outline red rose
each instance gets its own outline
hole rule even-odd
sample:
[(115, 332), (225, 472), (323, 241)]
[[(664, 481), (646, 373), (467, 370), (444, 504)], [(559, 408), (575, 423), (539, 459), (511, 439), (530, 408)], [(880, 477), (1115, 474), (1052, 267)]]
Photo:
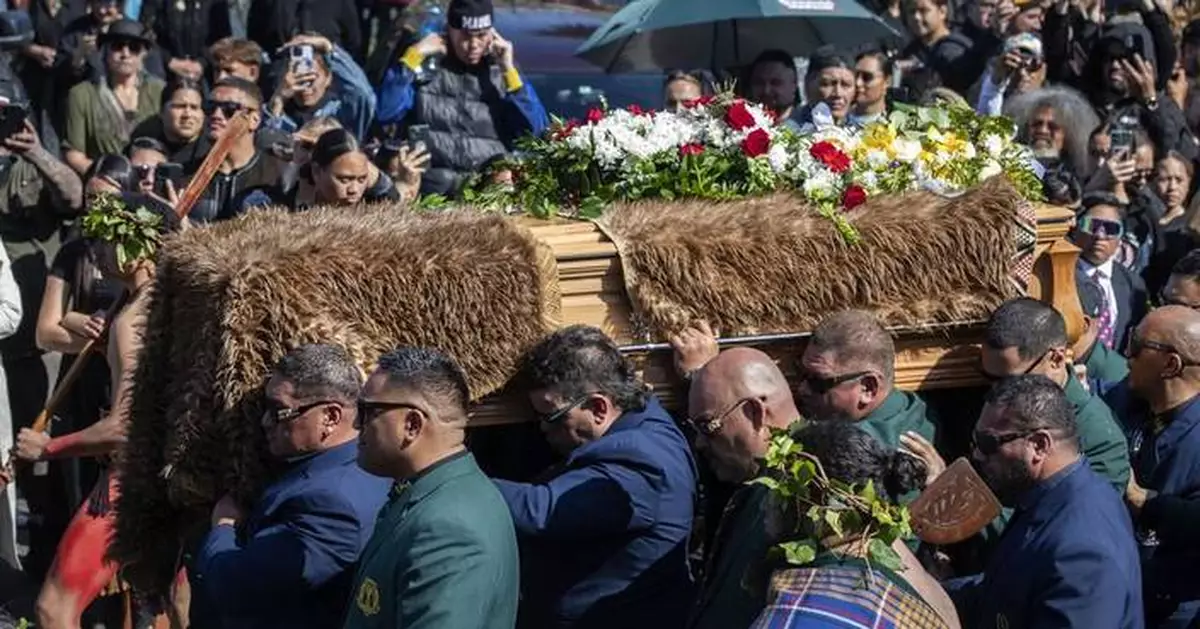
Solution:
[(711, 95), (706, 95), (695, 99), (688, 100), (683, 103), (684, 107), (690, 109), (698, 107), (705, 107), (711, 104), (715, 97)]
[(823, 141), (815, 144), (810, 148), (810, 154), (833, 172), (836, 173), (842, 173), (850, 169), (851, 163), (850, 158), (833, 144), (827, 141)]
[(741, 144), (741, 148), (744, 155), (750, 158), (758, 157), (765, 154), (769, 151), (771, 142), (769, 134), (764, 129), (757, 129), (751, 132)]
[(598, 123), (603, 119), (605, 115), (604, 111), (598, 108), (590, 108), (587, 114), (587, 121), (590, 123)]
[(639, 116), (645, 113), (642, 109), (638, 104), (632, 104), (628, 107), (628, 111), (635, 116)]
[(553, 132), (551, 137), (555, 140), (560, 140), (564, 139), (574, 130), (580, 126), (580, 121), (573, 119), (568, 121)]
[(852, 183), (844, 192), (842, 199), (842, 205), (845, 210), (850, 210), (864, 203), (867, 199), (867, 192), (860, 186)]
[(703, 154), (706, 148), (701, 144), (697, 143), (690, 143), (679, 146), (679, 153), (681, 157), (691, 156), (695, 156)]
[(732, 128), (739, 131), (751, 128), (756, 125), (756, 121), (746, 105), (745, 101), (739, 100), (731, 105), (726, 112), (725, 117), (725, 122)]

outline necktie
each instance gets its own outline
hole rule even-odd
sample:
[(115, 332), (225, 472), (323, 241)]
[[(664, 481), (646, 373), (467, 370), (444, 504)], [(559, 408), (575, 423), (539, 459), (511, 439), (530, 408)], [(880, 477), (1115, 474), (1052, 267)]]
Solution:
[(1093, 274), (1092, 278), (1101, 289), (1101, 295), (1103, 295), (1103, 304), (1099, 319), (1100, 328), (1098, 338), (1109, 349), (1113, 349), (1114, 325), (1114, 320), (1112, 308), (1108, 295), (1108, 291), (1104, 289), (1104, 281), (1108, 276), (1102, 271), (1098, 269)]

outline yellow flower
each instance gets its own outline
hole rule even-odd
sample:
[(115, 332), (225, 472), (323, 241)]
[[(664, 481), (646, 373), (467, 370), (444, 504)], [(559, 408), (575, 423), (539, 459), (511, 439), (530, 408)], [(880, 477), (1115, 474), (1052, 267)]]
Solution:
[(873, 149), (881, 151), (889, 151), (893, 142), (897, 136), (896, 132), (889, 125), (882, 123), (873, 123), (864, 130), (861, 140), (861, 146), (869, 149)]

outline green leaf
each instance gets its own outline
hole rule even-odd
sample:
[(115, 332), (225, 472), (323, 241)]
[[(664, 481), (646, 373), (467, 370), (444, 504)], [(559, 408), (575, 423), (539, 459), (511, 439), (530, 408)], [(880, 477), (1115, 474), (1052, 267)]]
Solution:
[(777, 545), (783, 550), (785, 558), (788, 564), (795, 566), (803, 566), (808, 564), (815, 560), (817, 553), (816, 543), (811, 540), (800, 540), (802, 541), (787, 542)]
[(903, 563), (896, 551), (891, 546), (879, 539), (872, 539), (869, 544), (868, 549), (868, 554), (871, 561), (873, 563), (893, 571), (898, 572), (903, 570)]
[(750, 481), (750, 484), (762, 485), (772, 491), (776, 491), (781, 487), (778, 481), (772, 478), (764, 476), (760, 476)]
[(825, 511), (824, 516), (824, 522), (837, 537), (844, 537), (844, 532), (841, 521), (841, 512), (830, 509)]

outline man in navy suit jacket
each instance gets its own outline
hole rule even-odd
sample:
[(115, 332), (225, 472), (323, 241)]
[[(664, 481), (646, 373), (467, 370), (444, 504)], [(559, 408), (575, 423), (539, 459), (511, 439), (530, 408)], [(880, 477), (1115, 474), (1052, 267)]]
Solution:
[(345, 349), (330, 345), (306, 345), (282, 358), (265, 389), (266, 407), (262, 420), (272, 456), (281, 463), (280, 472), (247, 513), (228, 495), (212, 511), (212, 526), (196, 554), (190, 571), (193, 581), (192, 625), (199, 629), (253, 627), (326, 628), (339, 626), (348, 600), (354, 566), (372, 533), (378, 511), (386, 500), (391, 482), (365, 473), (357, 464), (356, 403), (363, 375)]
[(575, 325), (551, 335), (531, 351), (520, 376), (549, 443), (567, 459), (539, 483), (495, 482), (511, 511), (522, 552), (522, 597), (518, 626), (533, 629), (605, 627), (668, 629), (684, 625), (694, 592), (686, 557), (696, 491), (695, 464), (686, 439), (656, 398), (649, 395), (613, 342), (598, 329)]
[(1139, 558), (1129, 514), (1109, 483), (1091, 470), (1080, 455), (1075, 417), (1061, 387), (1041, 375), (1021, 375), (1001, 381), (990, 392), (974, 433), (974, 456), (981, 473), (1003, 504), (1015, 510), (983, 574), (947, 583), (964, 627), (1006, 627), (1031, 629), (1094, 628), (1142, 629), (1143, 619)]

